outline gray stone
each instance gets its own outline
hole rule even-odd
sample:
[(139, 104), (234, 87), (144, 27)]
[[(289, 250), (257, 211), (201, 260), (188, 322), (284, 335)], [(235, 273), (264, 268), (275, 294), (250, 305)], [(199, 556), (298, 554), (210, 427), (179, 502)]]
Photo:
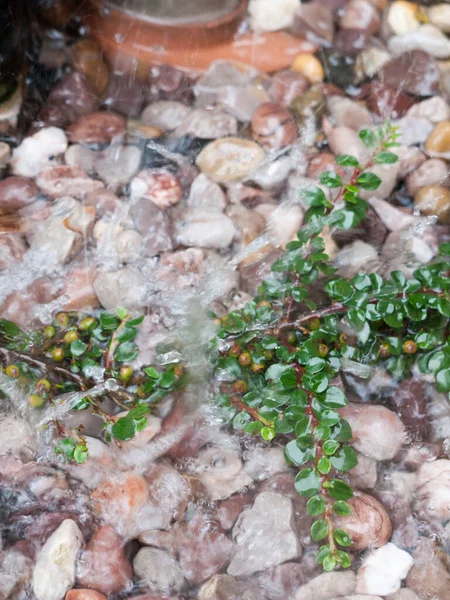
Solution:
[(352, 595), (355, 590), (357, 581), (355, 573), (351, 571), (339, 571), (337, 572), (323, 573), (298, 589), (294, 600), (329, 600), (338, 598), (342, 596)]
[(140, 549), (133, 561), (133, 568), (136, 575), (144, 583), (156, 591), (163, 592), (180, 591), (184, 585), (185, 581), (181, 569), (176, 561), (168, 552), (159, 549), (146, 547)]
[(257, 496), (252, 507), (242, 512), (233, 529), (232, 535), (236, 545), (236, 552), (228, 568), (228, 574), (235, 576), (247, 576), (259, 571), (276, 566), (284, 562), (300, 557), (302, 550), (292, 525), (294, 515), (292, 501), (287, 497), (269, 492), (263, 492)]

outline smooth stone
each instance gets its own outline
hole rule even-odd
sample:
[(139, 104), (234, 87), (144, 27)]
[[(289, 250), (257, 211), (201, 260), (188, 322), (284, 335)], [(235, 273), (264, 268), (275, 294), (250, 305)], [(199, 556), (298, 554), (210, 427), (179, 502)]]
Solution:
[(178, 203), (182, 199), (183, 190), (178, 178), (168, 171), (154, 172), (149, 168), (139, 172), (137, 176), (131, 181), (130, 188), (131, 199), (136, 200), (144, 198), (151, 201), (163, 210)]
[(436, 96), (423, 100), (413, 105), (407, 113), (407, 117), (420, 118), (425, 118), (434, 123), (438, 123), (442, 121), (450, 121), (450, 104), (441, 96)]
[(357, 58), (360, 53), (371, 48), (377, 48), (374, 45), (374, 37), (369, 33), (359, 29), (340, 29), (335, 37), (334, 48), (340, 55), (354, 59)]
[(149, 256), (154, 256), (165, 251), (169, 251), (173, 249), (173, 243), (172, 239), (173, 229), (171, 222), (166, 212), (158, 207), (155, 203), (145, 198), (141, 198), (131, 206), (131, 215), (134, 221), (134, 228), (144, 237), (144, 244), (146, 251)]
[(166, 551), (154, 548), (144, 547), (139, 550), (133, 561), (133, 570), (137, 577), (145, 584), (159, 592), (164, 592), (179, 591), (183, 588), (185, 581), (182, 571), (175, 559)]
[(52, 164), (53, 158), (62, 154), (66, 151), (68, 144), (66, 136), (62, 129), (55, 127), (48, 127), (42, 129), (33, 135), (25, 138), (18, 147), (14, 149), (11, 162), (11, 167), (13, 174), (26, 177), (36, 177), (42, 169)]
[(175, 131), (174, 135), (181, 137), (187, 135), (202, 139), (214, 139), (236, 135), (238, 130), (237, 118), (219, 109), (207, 109), (199, 108), (191, 111), (186, 116)]
[(257, 32), (261, 32), (276, 31), (290, 27), (293, 23), (296, 12), (299, 6), (299, 0), (280, 0), (276, 3), (273, 3), (272, 0), (250, 0), (249, 8), (250, 24), (253, 30)]
[(126, 122), (123, 116), (111, 111), (104, 111), (87, 114), (81, 117), (74, 123), (67, 128), (66, 132), (68, 137), (71, 142), (80, 143), (99, 143), (101, 144), (110, 143), (115, 139), (121, 139), (125, 133), (126, 129)]
[(373, 81), (369, 84), (362, 87), (362, 96), (366, 101), (366, 105), (369, 110), (384, 119), (389, 119), (398, 118), (404, 116), (407, 112), (414, 104), (414, 99), (409, 95), (404, 93), (400, 87), (399, 89), (388, 86), (383, 82)]
[(144, 110), (140, 118), (141, 122), (145, 125), (153, 126), (164, 131), (173, 131), (182, 124), (189, 115), (191, 111), (184, 103), (167, 100), (161, 100), (148, 105)]
[(297, 591), (295, 596), (295, 600), (329, 600), (340, 597), (348, 596), (352, 595), (355, 591), (357, 579), (354, 571), (336, 571), (338, 572), (323, 573), (300, 587)]
[(343, 277), (348, 278), (352, 278), (360, 272), (371, 272), (378, 264), (378, 251), (373, 245), (366, 243), (361, 240), (355, 240), (354, 242), (342, 248), (336, 256), (336, 265), (339, 269), (339, 274)]
[(383, 83), (396, 89), (401, 89), (406, 92), (419, 96), (432, 96), (438, 92), (440, 75), (438, 67), (433, 57), (429, 54), (421, 50), (413, 50), (410, 52), (406, 52), (390, 61), (384, 65), (379, 74), (379, 78)]
[(326, 81), (342, 89), (345, 89), (355, 83), (355, 62), (353, 57), (346, 56), (332, 48), (324, 48), (321, 54), (321, 58), (325, 74)]
[(195, 462), (195, 467), (198, 477), (208, 493), (212, 501), (223, 500), (240, 491), (251, 484), (252, 480), (243, 470), (243, 464), (237, 453), (232, 449), (227, 449), (216, 446), (211, 446), (198, 453)]
[(446, 120), (437, 124), (426, 141), (425, 148), (426, 153), (431, 156), (441, 156), (444, 158), (450, 158), (450, 120)]
[(238, 138), (230, 137), (216, 140), (205, 147), (198, 156), (196, 162), (201, 171), (218, 183), (227, 183), (240, 181), (248, 177), (254, 169), (256, 169), (266, 156), (263, 148), (254, 142)]
[(409, 146), (421, 144), (425, 143), (433, 129), (433, 125), (427, 118), (413, 118), (406, 116), (396, 122), (396, 126), (398, 126), (398, 132), (400, 135), (398, 142), (407, 147)]
[(7, 166), (10, 160), (11, 156), (11, 150), (9, 145), (5, 142), (0, 142), (0, 169), (2, 169)]
[(29, 424), (24, 420), (12, 415), (3, 415), (0, 419), (0, 434), (2, 441), (0, 448), (0, 456), (8, 454), (22, 459), (28, 461), (33, 459), (37, 450), (37, 440), (33, 431)]
[(376, 486), (377, 480), (377, 464), (375, 460), (367, 457), (360, 453), (357, 453), (358, 459), (358, 463), (348, 474), (352, 487), (359, 490), (372, 489)]
[(115, 241), (115, 246), (119, 260), (123, 263), (127, 263), (132, 262), (138, 258), (143, 244), (143, 238), (138, 232), (132, 229), (127, 229), (119, 233)]
[(0, 208), (8, 210), (20, 209), (35, 201), (39, 193), (38, 188), (32, 179), (20, 176), (11, 176), (0, 181)]
[(400, 589), (402, 580), (405, 579), (414, 564), (414, 560), (412, 556), (392, 543), (388, 543), (383, 546), (371, 552), (365, 557), (361, 566), (358, 571), (357, 579), (356, 592), (364, 594), (385, 596), (396, 592)]
[(324, 69), (318, 58), (309, 53), (302, 53), (295, 58), (291, 67), (294, 72), (300, 73), (306, 77), (311, 84), (322, 82), (325, 76)]
[(265, 229), (266, 223), (264, 217), (255, 211), (251, 211), (241, 204), (233, 204), (226, 208), (226, 215), (231, 218), (237, 232), (236, 238), (245, 245), (247, 245), (257, 238)]
[(103, 273), (99, 273), (96, 278), (93, 285), (95, 293), (102, 306), (106, 309), (112, 309), (119, 306), (132, 310), (136, 310), (143, 306), (145, 295), (145, 277), (138, 269), (132, 266), (128, 266), (120, 270)]
[(377, 32), (380, 26), (380, 18), (376, 9), (368, 2), (364, 0), (349, 0), (344, 9), (340, 21), (341, 28), (346, 29), (360, 29), (373, 34)]
[(417, 19), (418, 9), (417, 5), (411, 2), (402, 0), (396, 0), (390, 5), (387, 15), (387, 24), (392, 32), (396, 35), (401, 36), (417, 30), (420, 25), (420, 21)]
[(236, 551), (228, 568), (227, 572), (234, 576), (247, 576), (259, 571), (272, 567), (301, 556), (301, 547), (291, 524), (293, 517), (293, 508), (292, 501), (287, 497), (269, 492), (263, 492), (257, 496), (252, 507), (243, 511), (239, 517), (233, 529), (232, 535), (236, 546)]
[(437, 216), (440, 223), (445, 224), (450, 222), (450, 189), (443, 187), (430, 185), (422, 187), (418, 190), (414, 198), (414, 206), (419, 210), (421, 214), (428, 215), (433, 215)]
[(74, 166), (50, 166), (42, 170), (36, 178), (36, 183), (43, 193), (54, 198), (65, 196), (71, 196), (76, 198), (80, 198), (94, 191), (104, 187), (103, 182), (92, 179), (80, 167)]
[(385, 49), (372, 46), (372, 47), (365, 48), (357, 54), (357, 58), (355, 68), (356, 75), (358, 76), (358, 80), (362, 81), (366, 78), (373, 78), (386, 63), (390, 61), (391, 57), (390, 53), (385, 50)]
[(198, 600), (229, 600), (238, 598), (244, 600), (260, 600), (261, 597), (258, 589), (253, 589), (246, 581), (239, 581), (230, 575), (222, 574), (212, 576), (198, 591)]
[(431, 24), (435, 26), (445, 33), (450, 33), (450, 5), (443, 3), (430, 7), (427, 11), (427, 15), (429, 20)]
[(94, 590), (86, 589), (73, 589), (68, 591), (65, 597), (65, 600), (107, 600), (105, 595), (98, 592)]
[(125, 555), (122, 542), (111, 525), (105, 525), (98, 528), (92, 537), (81, 557), (77, 576), (79, 583), (83, 586), (95, 589), (105, 594), (118, 593), (130, 586), (132, 579), (132, 572), (131, 565)]
[(19, 234), (14, 233), (10, 234), (5, 233), (0, 236), (0, 269), (11, 268), (13, 265), (21, 263), (24, 255), (27, 250), (27, 247), (24, 238)]
[(257, 108), (253, 116), (251, 123), (252, 135), (255, 140), (264, 147), (270, 149), (278, 149), (293, 144), (298, 134), (297, 126), (293, 115), (286, 109), (275, 103), (264, 103)]
[(352, 438), (351, 443), (359, 452), (378, 461), (392, 460), (399, 451), (404, 441), (404, 429), (401, 421), (397, 414), (380, 405), (354, 404), (350, 404), (339, 411), (341, 417), (348, 421), (352, 429)]
[(420, 599), (448, 600), (449, 596), (450, 582), (450, 575), (444, 563), (441, 559), (442, 554), (442, 550), (435, 544), (433, 540), (426, 537), (421, 537), (417, 546), (412, 555), (414, 560), (414, 564), (407, 576), (405, 582), (408, 588), (416, 593)]
[(329, 111), (335, 125), (340, 126), (348, 127), (357, 131), (365, 127), (371, 126), (374, 123), (371, 115), (366, 107), (349, 99), (338, 96), (332, 96), (327, 101)]
[(359, 491), (355, 491), (353, 497), (348, 500), (352, 510), (350, 515), (343, 517), (336, 517), (336, 526), (345, 530), (349, 535), (352, 541), (352, 548), (356, 551), (364, 550), (368, 548), (377, 548), (384, 545), (390, 539), (392, 532), (392, 525), (388, 514), (383, 505), (375, 498), (369, 495)]
[(360, 163), (364, 165), (369, 159), (370, 155), (369, 151), (359, 137), (357, 132), (355, 130), (348, 127), (341, 126), (332, 128), (328, 135), (327, 135), (330, 148), (335, 155), (345, 154), (349, 154), (357, 158)]
[(445, 34), (440, 31), (437, 27), (428, 24), (422, 26), (416, 31), (400, 36), (395, 36), (389, 39), (388, 44), (388, 49), (394, 56), (415, 50), (421, 50), (438, 59), (450, 58), (450, 41)]
[(220, 213), (223, 211), (226, 205), (226, 197), (221, 187), (204, 174), (200, 173), (194, 180), (189, 191), (189, 196), (187, 200), (187, 206), (190, 208), (203, 208), (208, 207), (208, 211), (214, 211)]
[(66, 519), (48, 539), (45, 543), (38, 555), (33, 572), (32, 587), (37, 600), (61, 600), (65, 594), (75, 584), (75, 568), (77, 557), (83, 542), (83, 536), (77, 524), (72, 519)]
[(108, 85), (103, 95), (103, 103), (108, 109), (119, 113), (125, 116), (134, 118), (140, 115), (147, 96), (147, 86), (136, 78), (132, 73), (124, 73), (119, 71), (110, 73)]
[(450, 460), (442, 459), (431, 462), (427, 462), (422, 465), (418, 471), (416, 497), (420, 504), (427, 514), (444, 522), (450, 520)]
[(419, 190), (421, 188), (425, 186), (442, 186), (446, 187), (450, 186), (450, 175), (447, 163), (443, 160), (438, 158), (431, 158), (422, 163), (417, 169), (413, 171), (407, 176), (406, 181), (407, 190), (410, 195), (414, 197)]
[(418, 219), (412, 215), (402, 211), (384, 200), (372, 196), (368, 201), (389, 231), (399, 231), (403, 229), (407, 229), (414, 226)]
[(104, 92), (108, 84), (109, 78), (109, 70), (107, 65), (103, 59), (101, 49), (93, 40), (84, 38), (77, 41), (71, 49), (71, 58), (74, 68), (79, 72), (84, 74), (87, 79), (100, 95)]
[(334, 20), (332, 10), (319, 2), (313, 2), (308, 4), (302, 3), (296, 13), (294, 22), (292, 28), (293, 33), (300, 37), (305, 38), (314, 43), (329, 44), (333, 43), (334, 31)]
[(309, 87), (309, 82), (305, 76), (300, 73), (297, 73), (290, 70), (286, 70), (276, 73), (273, 77), (269, 89), (269, 93), (272, 101), (280, 104), (283, 106), (288, 107), (297, 96), (301, 96)]
[(205, 208), (192, 209), (186, 214), (184, 222), (180, 223), (175, 237), (177, 242), (185, 246), (194, 246), (204, 248), (213, 248), (222, 249), (228, 247), (231, 243), (236, 235), (236, 229), (231, 218), (226, 215), (215, 212), (210, 213), (206, 204)]

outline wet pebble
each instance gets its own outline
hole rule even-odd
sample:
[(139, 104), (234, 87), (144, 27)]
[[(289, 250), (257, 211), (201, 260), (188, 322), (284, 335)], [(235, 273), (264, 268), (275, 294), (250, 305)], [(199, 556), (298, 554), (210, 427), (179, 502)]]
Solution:
[(127, 117), (135, 118), (139, 116), (146, 100), (147, 88), (146, 84), (133, 77), (132, 74), (127, 74), (119, 72), (112, 72), (109, 77), (109, 82), (103, 96), (103, 103), (108, 109), (119, 113)]
[(165, 251), (173, 250), (173, 242), (172, 238), (173, 232), (173, 227), (169, 218), (165, 211), (161, 209), (153, 202), (145, 198), (140, 198), (131, 206), (131, 216), (133, 217), (134, 227), (144, 238), (144, 244), (148, 255), (153, 256)]
[(349, 99), (338, 96), (332, 96), (327, 101), (329, 111), (335, 125), (348, 127), (358, 131), (363, 128), (372, 125), (373, 120), (369, 112), (365, 106)]
[(132, 229), (121, 231), (117, 237), (115, 243), (118, 256), (120, 261), (124, 263), (132, 262), (138, 258), (143, 240), (142, 236), (136, 231)]
[(309, 53), (302, 53), (295, 58), (291, 68), (295, 72), (299, 73), (305, 76), (310, 83), (319, 83), (323, 81), (324, 77), (324, 70), (322, 65), (318, 58)]
[(145, 279), (141, 272), (136, 268), (132, 266), (127, 266), (121, 270), (98, 274), (94, 282), (94, 291), (102, 306), (107, 309), (112, 309), (119, 306), (132, 310), (136, 310), (142, 307), (144, 303), (144, 289)]
[(442, 186), (446, 187), (450, 186), (450, 175), (447, 164), (443, 159), (433, 158), (425, 161), (415, 170), (414, 170), (407, 176), (406, 180), (407, 192), (414, 197), (421, 187), (428, 186)]
[(380, 26), (380, 18), (376, 9), (366, 0), (349, 0), (345, 7), (342, 15), (340, 19), (340, 26), (344, 29), (357, 29), (366, 31), (373, 34), (377, 32)]
[(8, 210), (12, 210), (21, 208), (36, 200), (39, 193), (39, 191), (33, 180), (29, 178), (18, 176), (10, 176), (0, 182), (0, 208)]
[(389, 28), (392, 33), (400, 36), (415, 31), (419, 28), (420, 24), (418, 17), (418, 6), (411, 2), (403, 0), (396, 0), (391, 5), (387, 13), (386, 21)]
[(248, 140), (231, 137), (216, 140), (207, 145), (198, 156), (196, 162), (201, 171), (213, 180), (219, 183), (226, 183), (240, 181), (248, 177), (254, 169), (256, 169), (264, 159), (265, 155), (264, 150), (256, 143)]
[(276, 73), (273, 77), (268, 91), (272, 101), (285, 107), (288, 107), (297, 96), (301, 96), (308, 88), (310, 85), (309, 81), (302, 73), (298, 73), (290, 70), (286, 70)]
[(254, 139), (265, 148), (272, 149), (278, 149), (292, 144), (296, 139), (298, 132), (296, 123), (291, 113), (280, 105), (273, 103), (264, 103), (258, 107), (253, 116), (251, 123), (252, 134)]
[(392, 526), (391, 521), (387, 512), (382, 504), (372, 496), (359, 491), (355, 491), (353, 497), (348, 500), (353, 512), (348, 516), (335, 518), (337, 527), (344, 529), (350, 536), (352, 540), (352, 548), (357, 551), (369, 548), (377, 548), (384, 545), (390, 539), (392, 531)]
[(320, 121), (326, 109), (326, 102), (322, 86), (316, 85), (308, 89), (305, 93), (298, 96), (293, 100), (289, 108), (296, 118), (300, 126), (311, 123), (316, 126)]
[(65, 600), (107, 600), (105, 595), (97, 591), (88, 589), (73, 589), (68, 591), (65, 597)]
[(301, 556), (301, 548), (291, 524), (293, 516), (293, 506), (290, 499), (282, 495), (264, 491), (257, 496), (252, 507), (243, 511), (239, 517), (233, 529), (233, 539), (236, 545), (236, 550), (227, 571), (231, 576), (245, 576), (299, 557)]
[(208, 207), (208, 210), (220, 213), (222, 212), (226, 205), (226, 197), (221, 187), (202, 173), (194, 179), (189, 192), (189, 196), (187, 200), (187, 206), (190, 208), (199, 208)]
[(400, 589), (402, 581), (407, 575), (414, 564), (414, 560), (410, 554), (400, 549), (392, 543), (388, 543), (383, 546), (371, 552), (365, 557), (361, 566), (358, 571), (358, 577), (356, 589), (357, 593), (373, 595), (380, 595), (385, 596), (396, 592)]
[(299, 4), (298, 0), (280, 0), (276, 5), (270, 0), (250, 0), (249, 8), (250, 22), (252, 29), (257, 32), (274, 31), (286, 28), (291, 26), (294, 20), (295, 14)]
[(103, 59), (101, 51), (97, 44), (92, 39), (79, 39), (71, 49), (71, 58), (74, 68), (79, 72), (83, 74), (100, 95), (104, 92), (108, 84), (109, 78), (109, 70), (107, 65)]
[(327, 135), (330, 148), (335, 155), (345, 154), (349, 154), (356, 157), (361, 164), (365, 164), (369, 159), (370, 154), (367, 148), (361, 140), (355, 130), (348, 127), (341, 126), (332, 128), (330, 132)]
[(383, 83), (396, 89), (401, 89), (405, 92), (420, 96), (430, 96), (438, 92), (439, 88), (439, 70), (433, 57), (429, 54), (421, 50), (413, 50), (410, 52), (406, 52), (390, 61), (384, 65), (378, 77)]
[(434, 185), (429, 185), (420, 188), (415, 195), (414, 200), (414, 206), (419, 210), (421, 214), (428, 215), (433, 215), (437, 216), (439, 222), (443, 224), (450, 222), (450, 189)]
[(450, 122), (448, 119), (437, 124), (426, 141), (425, 148), (426, 153), (431, 156), (442, 156), (446, 158), (450, 157)]
[(236, 451), (232, 449), (226, 449), (214, 446), (208, 448), (200, 451), (196, 458), (195, 469), (201, 482), (205, 487), (210, 496), (212, 501), (226, 499), (235, 493), (240, 491), (247, 486), (251, 485), (252, 480), (243, 470), (243, 464)]
[(425, 118), (434, 123), (438, 123), (442, 121), (449, 121), (450, 117), (450, 104), (441, 96), (436, 96), (423, 100), (413, 105), (409, 110), (407, 114), (409, 117), (418, 118)]
[(82, 198), (87, 194), (96, 190), (104, 187), (103, 182), (92, 179), (80, 167), (62, 166), (57, 166), (53, 167), (49, 167), (40, 171), (36, 179), (36, 183), (43, 193), (54, 198), (65, 196), (72, 196), (78, 198)]
[(414, 591), (420, 598), (442, 600), (447, 600), (450, 587), (450, 575), (446, 567), (441, 559), (442, 552), (438, 546), (430, 539), (426, 537), (421, 537), (417, 546), (412, 554), (414, 560), (414, 564), (407, 576), (405, 582), (408, 588)]
[(436, 518), (444, 522), (450, 518), (450, 461), (445, 459), (441, 459), (431, 462), (427, 462), (422, 465), (418, 471), (416, 497), (420, 505), (428, 515)]
[(227, 136), (232, 136), (237, 134), (238, 124), (235, 117), (219, 109), (207, 109), (199, 108), (189, 112), (174, 132), (175, 136), (183, 136), (187, 135), (202, 139), (215, 139)]
[(410, 96), (402, 91), (401, 87), (398, 89), (387, 85), (383, 82), (374, 81), (362, 87), (362, 96), (366, 101), (367, 108), (372, 112), (384, 119), (403, 117), (414, 104), (414, 99)]
[(81, 117), (66, 129), (67, 136), (71, 142), (86, 143), (96, 143), (103, 144), (112, 142), (113, 140), (122, 138), (126, 130), (126, 123), (124, 118), (119, 114), (109, 111), (105, 111), (87, 114)]
[(24, 238), (19, 234), (4, 234), (0, 236), (0, 269), (10, 268), (13, 266), (22, 262), (23, 256), (27, 249)]
[(442, 3), (430, 7), (427, 12), (427, 15), (430, 22), (432, 24), (439, 28), (439, 29), (445, 33), (450, 33), (450, 7), (447, 3)]
[(400, 36), (393, 36), (388, 42), (388, 49), (394, 55), (398, 55), (416, 50), (421, 50), (438, 59), (444, 59), (450, 57), (450, 41), (445, 34), (441, 32), (438, 28), (429, 24), (419, 26), (419, 30)]
[(74, 520), (66, 519), (46, 542), (38, 555), (33, 572), (32, 587), (37, 600), (61, 600), (68, 589), (72, 588), (75, 582), (75, 567), (77, 556), (83, 542), (83, 535)]
[(7, 143), (3, 142), (0, 142), (0, 169), (2, 169), (7, 166), (10, 160), (11, 155), (11, 151), (10, 147)]
[(135, 574), (143, 584), (150, 586), (154, 591), (169, 593), (167, 592), (179, 591), (183, 588), (185, 581), (182, 570), (174, 558), (166, 551), (154, 548), (145, 547), (140, 549), (133, 561), (133, 569)]
[(295, 19), (292, 28), (293, 33), (298, 36), (306, 39), (314, 43), (327, 44), (333, 43), (334, 31), (334, 20), (332, 10), (321, 2), (313, 2), (308, 4), (301, 4), (296, 13)]
[(178, 203), (181, 199), (183, 191), (179, 181), (174, 175), (167, 171), (153, 172), (150, 168), (139, 172), (137, 176), (131, 181), (130, 190), (132, 200), (143, 198), (150, 201), (163, 210)]
[(144, 110), (140, 118), (141, 122), (145, 125), (149, 125), (168, 132), (175, 130), (178, 127), (187, 119), (191, 112), (191, 110), (185, 105), (179, 102), (165, 100), (161, 100), (148, 105)]
[(360, 452), (378, 461), (390, 460), (395, 457), (402, 445), (404, 440), (404, 432), (402, 423), (397, 414), (382, 406), (350, 404), (340, 411), (341, 416), (348, 421), (352, 429), (352, 439), (351, 444)]
[(83, 586), (92, 588), (105, 594), (118, 593), (124, 590), (130, 585), (132, 577), (131, 565), (125, 555), (122, 542), (111, 525), (105, 525), (98, 528), (92, 537), (80, 558), (77, 576), (79, 583)]
[(150, 96), (158, 100), (171, 100), (183, 102), (187, 104), (192, 104), (193, 100), (193, 80), (187, 75), (185, 71), (176, 68), (168, 64), (161, 64), (152, 68), (151, 73), (151, 81)]
[(337, 571), (329, 573), (322, 573), (307, 583), (301, 586), (297, 591), (295, 596), (295, 600), (329, 600), (341, 597), (350, 596), (354, 593), (356, 586), (356, 575), (352, 570), (345, 571)]
[(66, 151), (68, 145), (66, 136), (62, 130), (56, 127), (49, 127), (40, 130), (32, 136), (26, 137), (18, 147), (14, 149), (11, 162), (11, 166), (12, 172), (16, 175), (27, 177), (35, 177), (44, 168), (52, 164), (52, 160)]

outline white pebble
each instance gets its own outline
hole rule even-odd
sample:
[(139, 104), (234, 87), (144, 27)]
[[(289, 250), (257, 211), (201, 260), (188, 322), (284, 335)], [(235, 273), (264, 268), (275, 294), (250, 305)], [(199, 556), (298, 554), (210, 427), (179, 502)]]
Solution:
[(362, 594), (386, 596), (394, 593), (399, 590), (401, 586), (401, 582), (415, 563), (411, 555), (405, 551), (401, 549), (389, 542), (383, 546), (372, 551), (367, 555), (358, 571), (357, 577), (356, 592)]
[(43, 168), (52, 164), (52, 158), (64, 153), (66, 151), (68, 144), (66, 136), (63, 130), (55, 127), (49, 127), (41, 130), (32, 136), (25, 138), (19, 146), (14, 150), (12, 160), (12, 170), (14, 174), (27, 177), (35, 177)]

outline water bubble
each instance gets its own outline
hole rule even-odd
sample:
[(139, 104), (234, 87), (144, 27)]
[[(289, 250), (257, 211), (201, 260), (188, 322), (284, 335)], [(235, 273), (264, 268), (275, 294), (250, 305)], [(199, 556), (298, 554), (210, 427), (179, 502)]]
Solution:
[(119, 388), (120, 387), (118, 381), (113, 378), (109, 378), (111, 379), (107, 379), (105, 383), (105, 389), (109, 391), (117, 391)]

